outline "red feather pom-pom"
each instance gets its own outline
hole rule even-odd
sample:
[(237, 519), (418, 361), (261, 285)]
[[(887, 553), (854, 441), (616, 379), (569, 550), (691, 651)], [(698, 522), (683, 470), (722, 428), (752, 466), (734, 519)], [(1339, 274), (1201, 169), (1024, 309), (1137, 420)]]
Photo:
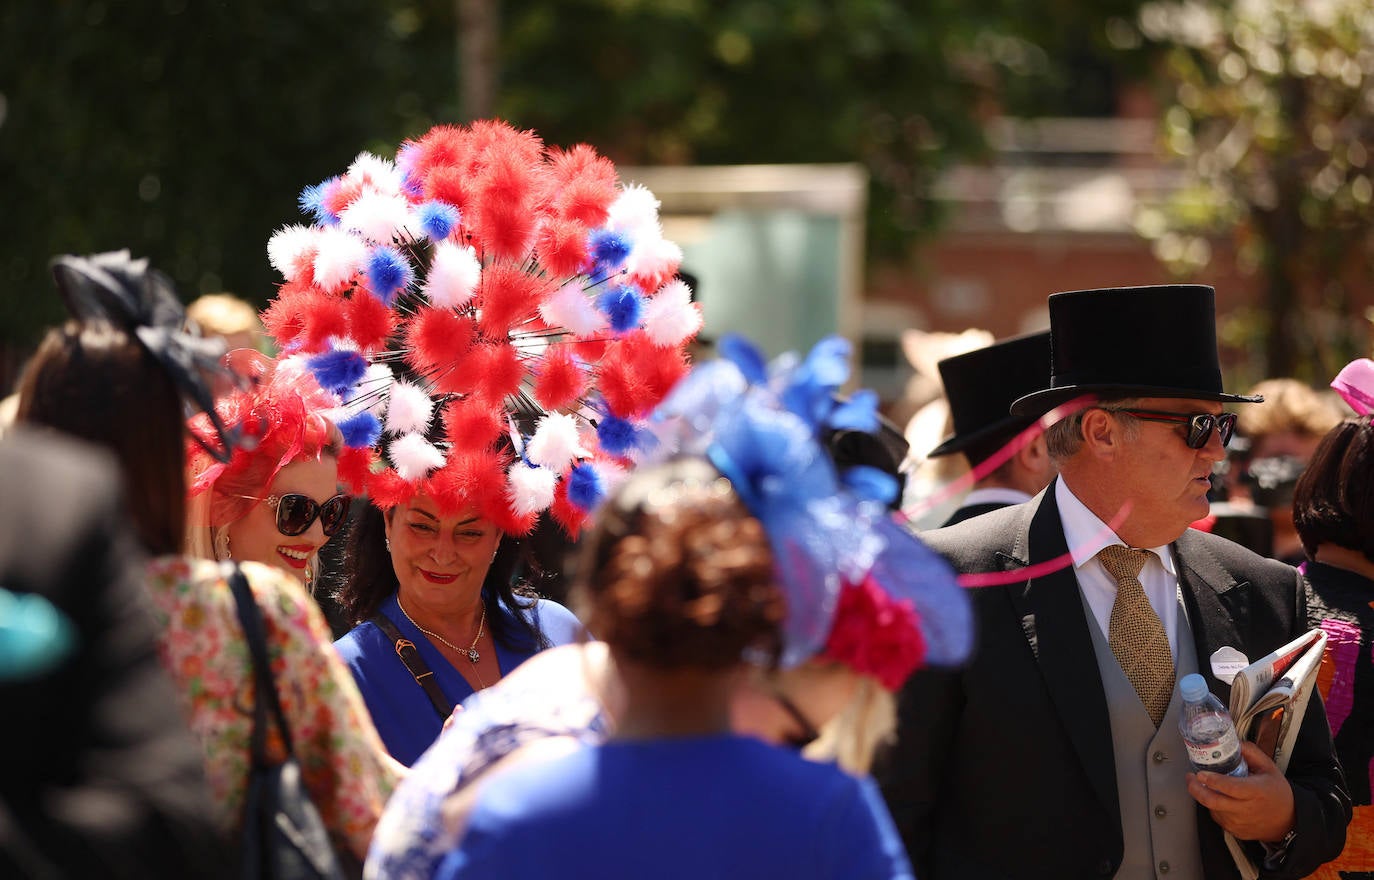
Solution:
[(488, 337), (504, 339), (512, 328), (523, 323), (537, 313), (538, 306), (547, 294), (547, 284), (541, 279), (524, 271), (520, 266), (504, 260), (491, 263), (482, 272), (479, 304), (482, 328)]
[(546, 354), (536, 376), (533, 391), (535, 399), (548, 411), (562, 409), (580, 398), (586, 393), (588, 380), (585, 368), (579, 364), (567, 345), (555, 344), (546, 349)]
[(317, 290), (312, 290), (301, 297), (299, 304), (303, 325), (300, 340), (305, 352), (318, 352), (326, 349), (331, 337), (347, 337), (349, 328), (347, 316), (343, 309), (341, 299)]
[(397, 329), (398, 319), (394, 311), (374, 296), (360, 292), (356, 292), (345, 304), (344, 310), (347, 315), (350, 337), (364, 353), (372, 353), (382, 350)]
[(540, 228), (536, 239), (535, 248), (539, 261), (552, 279), (557, 280), (579, 274), (588, 263), (590, 258), (587, 227), (574, 220), (550, 219)]
[(504, 411), (500, 406), (491, 403), (481, 396), (474, 395), (449, 402), (443, 409), (442, 417), (446, 437), (455, 449), (478, 449), (492, 446), (506, 427)]
[(441, 201), (458, 207), (460, 211), (465, 212), (470, 201), (470, 181), (460, 168), (446, 166), (433, 168), (423, 178), (422, 191), (426, 199)]
[(612, 343), (599, 364), (601, 392), (612, 414), (621, 418), (641, 418), (646, 416), (687, 372), (688, 366), (683, 352), (676, 348), (658, 348), (643, 330), (639, 330)]
[(455, 363), (459, 363), (471, 347), (476, 336), (476, 329), (471, 318), (445, 308), (421, 307), (406, 325), (405, 338), (409, 350), (406, 355), (406, 362), (421, 375), (432, 376), (438, 381), (438, 370), (450, 371)]
[(571, 502), (567, 496), (567, 480), (560, 480), (555, 491), (555, 498), (549, 509), (551, 515), (571, 540), (576, 540), (589, 515)]
[(505, 472), (509, 457), (490, 449), (455, 452), (443, 467), (430, 476), (425, 486), (445, 516), (471, 511), (486, 517), (491, 509), (503, 505), (506, 480)]
[(450, 125), (436, 125), (415, 143), (415, 158), (411, 173), (423, 177), (436, 168), (459, 166), (466, 160), (470, 147), (470, 134), (461, 127)]
[(338, 477), (339, 481), (346, 486), (350, 493), (357, 495), (364, 492), (372, 472), (372, 466), (377, 457), (374, 449), (345, 447), (337, 455)]
[(383, 510), (388, 510), (408, 501), (414, 496), (416, 489), (414, 485), (406, 481), (392, 468), (387, 468), (379, 472), (373, 473), (367, 480), (367, 494), (374, 505)]
[(598, 363), (604, 358), (611, 340), (604, 338), (573, 340), (563, 344), (570, 346), (575, 354), (586, 363)]
[(475, 236), (480, 240), (484, 257), (488, 259), (523, 260), (534, 247), (538, 225), (538, 215), (527, 202), (505, 201), (483, 197), (474, 212), (470, 226)]
[(517, 392), (525, 375), (526, 370), (515, 349), (509, 343), (492, 343), (473, 346), (464, 361), (462, 370), (463, 376), (454, 381), (459, 393), (471, 393), (479, 388), (483, 396), (492, 401), (499, 401)]
[(304, 328), (304, 322), (300, 307), (303, 298), (310, 290), (309, 285), (294, 283), (281, 284), (276, 296), (260, 316), (265, 330), (273, 339), (279, 349), (287, 351), (294, 349), (298, 338)]

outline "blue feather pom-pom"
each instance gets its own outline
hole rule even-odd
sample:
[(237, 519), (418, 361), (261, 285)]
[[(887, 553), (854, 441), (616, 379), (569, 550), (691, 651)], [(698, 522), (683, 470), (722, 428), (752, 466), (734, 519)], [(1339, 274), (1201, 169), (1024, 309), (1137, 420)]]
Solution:
[(633, 244), (629, 237), (617, 232), (603, 229), (592, 232), (589, 243), (591, 252), (598, 274), (608, 273), (619, 268), (630, 254)]
[(307, 361), (307, 365), (321, 387), (339, 394), (345, 393), (360, 381), (365, 375), (368, 363), (358, 352), (347, 350), (332, 350), (310, 357)]
[(368, 411), (363, 411), (338, 422), (337, 426), (343, 438), (345, 445), (350, 448), (365, 448), (373, 446), (380, 437), (382, 428), (379, 419), (372, 413)]
[(633, 424), (626, 420), (607, 414), (599, 420), (596, 429), (601, 448), (613, 455), (623, 455), (639, 446), (639, 432)]
[(581, 510), (592, 511), (605, 494), (605, 487), (603, 477), (592, 464), (582, 463), (572, 469), (568, 477), (567, 498)]
[(613, 330), (617, 333), (624, 333), (634, 329), (639, 325), (642, 316), (644, 305), (642, 298), (634, 289), (627, 286), (616, 286), (605, 292), (598, 298), (598, 307), (609, 319)]
[(298, 204), (302, 212), (313, 217), (318, 224), (328, 226), (336, 225), (339, 221), (338, 216), (329, 211), (325, 205), (324, 200), (329, 188), (338, 178), (332, 178), (319, 184), (309, 185), (303, 189), (298, 198)]
[(460, 212), (455, 206), (439, 201), (428, 201), (419, 206), (418, 212), (422, 231), (430, 241), (438, 242), (447, 238), (460, 219)]
[(383, 246), (374, 249), (368, 259), (366, 271), (369, 289), (389, 307), (394, 302), (398, 293), (410, 285), (414, 280), (414, 273), (407, 259), (394, 248)]

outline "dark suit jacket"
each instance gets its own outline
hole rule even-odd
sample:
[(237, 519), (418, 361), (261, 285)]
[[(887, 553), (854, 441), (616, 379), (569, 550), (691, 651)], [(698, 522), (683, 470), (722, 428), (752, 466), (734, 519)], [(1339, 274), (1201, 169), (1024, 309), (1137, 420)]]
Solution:
[(156, 657), (155, 627), (143, 587), (144, 562), (128, 525), (114, 465), (104, 454), (50, 434), (27, 434), (17, 429), (0, 442), (0, 588), (45, 597), (71, 621), (77, 637), (73, 652), (62, 662), (43, 673), (0, 681), (0, 877), (218, 877), (229, 860), (210, 809), (201, 753), (179, 710), (175, 694)]
[[(1063, 568), (1028, 581), (973, 590), (978, 643), (974, 657), (963, 670), (918, 672), (900, 696), (898, 741), (876, 770), (885, 796), (921, 880), (1039, 877), (1048, 880), (1113, 876), (1124, 851), (1107, 705), (1071, 560)], [(1234, 646), (1255, 660), (1305, 630), (1301, 584), (1294, 569), (1256, 555), (1228, 541), (1190, 529), (1174, 544), (1181, 585), (1192, 623), (1200, 668), (1207, 672), (1209, 656), (1221, 646)], [(1300, 877), (1341, 851), (1351, 808), (1321, 702), (1314, 698), (1301, 728), (1287, 775), (1294, 787), (1298, 833), (1276, 877)], [(1011, 571), (1068, 554), (1052, 486), (1034, 500), (921, 536), (961, 572)], [(1201, 807), (1196, 813), (1207, 878), (1238, 877), (1218, 826)], [(1208, 675), (1210, 687), (1225, 704), (1230, 688)]]

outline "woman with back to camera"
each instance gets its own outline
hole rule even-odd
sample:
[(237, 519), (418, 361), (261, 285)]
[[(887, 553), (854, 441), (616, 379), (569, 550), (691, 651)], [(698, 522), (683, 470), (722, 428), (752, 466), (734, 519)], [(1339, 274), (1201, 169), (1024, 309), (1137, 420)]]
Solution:
[[(863, 404), (838, 406), (830, 392), (844, 381), (846, 350), (841, 341), (827, 341), (803, 361), (784, 357), (764, 374), (762, 355), (732, 337), (720, 345), (727, 358), (697, 367), (655, 414), (665, 447), (683, 449), (688, 458), (635, 475), (600, 518), (575, 580), (593, 594), (612, 576), (598, 559), (608, 542), (646, 543), (639, 530), (653, 534), (661, 561), (636, 560), (643, 603), (654, 604), (654, 583), (669, 589), (698, 575), (710, 580), (705, 562), (690, 565), (691, 577), (671, 567), (690, 564), (682, 545), (717, 541), (722, 549), (697, 551), (725, 560), (734, 541), (751, 548), (746, 532), (763, 526), (764, 578), (785, 594), (786, 617), (778, 627), (784, 670), (749, 666), (735, 678), (728, 703), (730, 729), (751, 738), (796, 748), (808, 744), (807, 755), (837, 760), (852, 773), (863, 774), (879, 737), (892, 723), (891, 689), (924, 660), (947, 664), (967, 649), (966, 617), (959, 614), (963, 598), (947, 568), (890, 519), (882, 500), (894, 493), (894, 480), (872, 469), (848, 473), (870, 501), (843, 491), (818, 436), (837, 423), (871, 422), (867, 430), (877, 429), (877, 418), (861, 418)], [(613, 638), (592, 624), (603, 641), (542, 654), (496, 689), (472, 698), (386, 810), (367, 863), (368, 877), (432, 877), (443, 847), (458, 839), (473, 803), (510, 770), (550, 749), (602, 742), (621, 731), (631, 700)], [(688, 485), (695, 493), (704, 483), (713, 488), (712, 515), (738, 531), (687, 528), (677, 532), (654, 517), (687, 522), (666, 504)], [(639, 505), (656, 512), (640, 517)]]
[[(806, 563), (778, 566), (778, 577), (788, 598), (785, 669), (752, 669), (731, 697), (731, 729), (770, 743), (801, 748), (814, 760), (835, 761), (851, 774), (867, 774), (874, 750), (893, 728), (893, 691), (918, 665), (956, 663), (969, 644), (962, 596), (947, 567), (886, 515), (885, 503), (896, 497), (896, 459), (879, 443), (856, 443), (856, 430), (871, 438), (880, 420), (863, 412), (865, 393), (852, 406), (831, 396), (847, 374), (847, 350), (827, 340), (805, 360), (780, 358), (770, 370), (773, 382), (746, 378), (747, 366), (763, 357), (740, 339), (723, 340), (724, 359), (696, 367), (655, 414), (666, 447), (737, 464), (748, 505), (774, 526), (768, 534), (775, 550), (795, 560), (801, 547)], [(532, 659), (497, 687), (473, 697), (388, 803), (368, 858), (367, 877), (427, 878), (460, 836), (473, 802), (489, 778), (545, 749), (604, 742), (624, 712), (625, 692), (605, 641), (555, 648)], [(746, 429), (750, 415), (790, 422), (795, 430), (783, 440), (761, 447)], [(640, 494), (671, 491), (671, 472), (660, 469), (630, 478)], [(575, 580), (598, 577), (585, 554)], [(844, 586), (841, 571), (863, 576)], [(805, 523), (825, 521), (825, 527), (806, 530)]]
[[(1336, 879), (1374, 870), (1374, 806), (1371, 801), (1371, 775), (1374, 771), (1374, 667), (1370, 657), (1374, 640), (1374, 486), (1374, 420), (1367, 414), (1337, 424), (1321, 441), (1295, 486), (1293, 504), (1294, 523), (1308, 557), (1303, 569), (1307, 582), (1308, 625), (1324, 630), (1329, 638), (1317, 680), (1330, 723), (1336, 749), (1350, 787), (1353, 811), (1345, 849), (1337, 859), (1320, 867), (1312, 877)], [(1374, 382), (1364, 390), (1374, 395)]]
[[(187, 717), (203, 748), (208, 778), (226, 835), (235, 833), (242, 820), (253, 713), (252, 672), (233, 597), (220, 565), (179, 553), (186, 533), (186, 438), (182, 397), (205, 409), (212, 409), (208, 372), (216, 368), (213, 356), (205, 373), (189, 366), (205, 359), (199, 341), (181, 333), (181, 308), (167, 278), (121, 252), (84, 258), (63, 256), (54, 267), (59, 289), (78, 320), (49, 332), (20, 380), (20, 419), (76, 435), (113, 451), (129, 485), (130, 515), (151, 557), (148, 588), (160, 625), (160, 658), (180, 690)], [(264, 618), (268, 653), (306, 787), (340, 852), (362, 859), (379, 813), (402, 771), (385, 753), (352, 681), (332, 649), (324, 620), (297, 580), (276, 569), (246, 561), (240, 565)], [(206, 413), (203, 441), (230, 462), (232, 427)], [(280, 755), (280, 744), (269, 737), (269, 753)]]

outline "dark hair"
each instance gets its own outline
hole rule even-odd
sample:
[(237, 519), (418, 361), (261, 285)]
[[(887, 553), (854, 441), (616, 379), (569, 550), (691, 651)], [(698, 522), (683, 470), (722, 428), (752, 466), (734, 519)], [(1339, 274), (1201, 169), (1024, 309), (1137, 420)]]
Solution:
[[(349, 622), (355, 626), (372, 618), (385, 600), (400, 588), (385, 540), (385, 521), (394, 511), (383, 512), (369, 503), (359, 514), (349, 530), (345, 547), (343, 583), (334, 596)], [(526, 652), (548, 648), (551, 644), (540, 628), (525, 613), (540, 597), (515, 577), (516, 570), (524, 564), (525, 548), (521, 539), (503, 534), (482, 586), (482, 599), (487, 612), (488, 628), (496, 642), (508, 650)], [(502, 605), (510, 612), (510, 616), (500, 613)]]
[(747, 649), (758, 649), (775, 659), (781, 648), (780, 626), (786, 613), (785, 600), (775, 578), (772, 555), (763, 526), (748, 512), (725, 478), (702, 458), (683, 458), (637, 472), (603, 509), (585, 548), (577, 586), (589, 631), (628, 658), (661, 669), (687, 668), (724, 669), (739, 663)]
[(1374, 562), (1374, 428), (1369, 415), (1346, 420), (1328, 432), (1321, 442), (1295, 487), (1293, 504), (1294, 522), (1308, 556), (1313, 558), (1319, 544), (1332, 544), (1362, 553), (1369, 561)]
[(47, 426), (111, 450), (120, 462), (129, 510), (146, 550), (154, 556), (180, 553), (184, 539), (186, 492), (182, 411), (180, 399), (170, 376), (151, 353), (125, 332), (108, 323), (95, 321), (86, 323), (71, 322), (49, 331), (25, 370), (18, 385), (19, 403), (17, 417), (20, 421)]

